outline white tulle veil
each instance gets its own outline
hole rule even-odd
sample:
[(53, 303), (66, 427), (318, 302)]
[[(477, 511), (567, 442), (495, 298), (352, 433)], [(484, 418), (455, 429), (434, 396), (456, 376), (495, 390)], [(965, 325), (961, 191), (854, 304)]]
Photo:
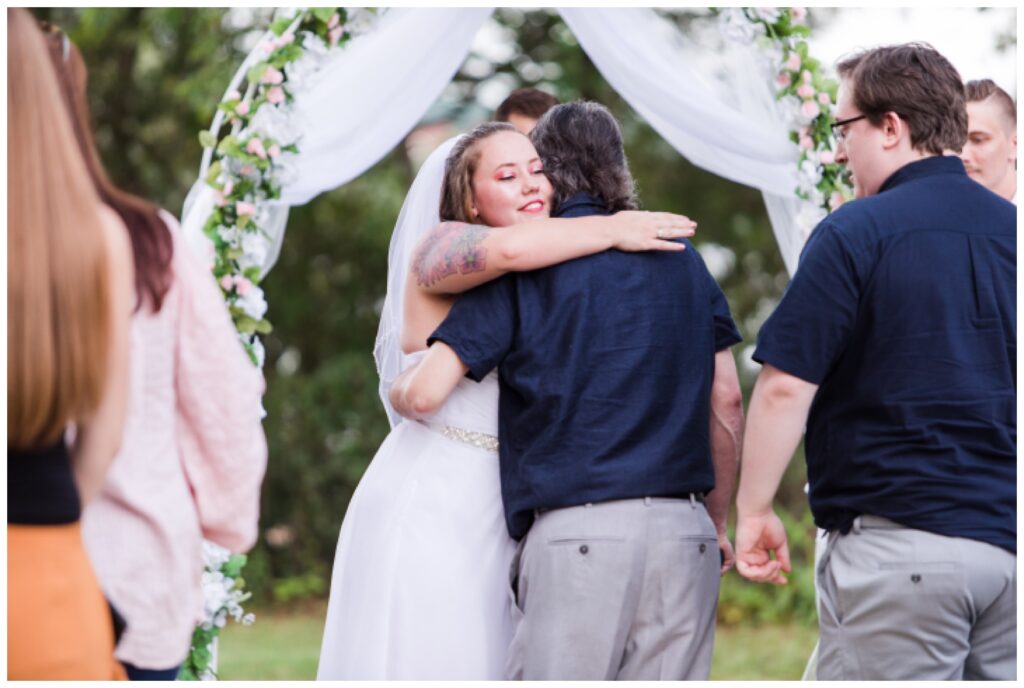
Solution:
[(387, 288), (374, 350), (374, 355), (380, 380), (379, 394), (392, 428), (403, 420), (394, 410), (388, 400), (388, 391), (393, 381), (404, 370), (406, 357), (401, 350), (401, 336), (403, 321), (405, 285), (413, 252), (423, 234), (440, 222), (439, 211), (446, 158), (460, 136), (449, 139), (437, 147), (423, 163), (407, 195), (396, 224), (389, 247)]

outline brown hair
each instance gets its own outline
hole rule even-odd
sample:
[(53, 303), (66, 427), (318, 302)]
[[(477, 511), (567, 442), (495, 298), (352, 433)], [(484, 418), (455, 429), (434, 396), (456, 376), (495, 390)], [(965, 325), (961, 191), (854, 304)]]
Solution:
[(966, 102), (980, 102), (991, 98), (1000, 108), (1012, 124), (1011, 129), (1016, 128), (1016, 104), (1009, 94), (990, 79), (968, 81), (965, 85)]
[(87, 70), (80, 51), (56, 26), (44, 24), (50, 56), (65, 105), (69, 113), (76, 140), (89, 174), (102, 202), (111, 207), (121, 218), (128, 229), (135, 267), (136, 291), (138, 295), (137, 308), (148, 302), (154, 312), (158, 312), (172, 281), (171, 261), (173, 254), (172, 236), (159, 215), (155, 205), (116, 187), (107, 176), (93, 139), (90, 113), (87, 102)]
[(456, 143), (446, 159), (440, 206), (440, 220), (473, 223), (478, 221), (472, 214), (473, 199), (472, 179), (476, 171), (480, 156), (479, 144), (494, 134), (505, 131), (519, 133), (512, 125), (504, 122), (485, 122), (461, 137)]
[(530, 136), (544, 164), (544, 170), (554, 189), (553, 207), (557, 208), (571, 196), (583, 192), (603, 201), (610, 212), (637, 209), (636, 186), (629, 169), (620, 128), (616, 119), (605, 106), (589, 101), (576, 101), (556, 106), (537, 122)]
[(842, 60), (837, 66), (840, 77), (847, 80), (853, 89), (853, 102), (872, 124), (880, 126), (886, 113), (894, 112), (908, 125), (912, 147), (918, 150), (941, 155), (947, 150), (960, 152), (967, 138), (967, 120), (963, 84), (959, 74), (948, 60), (927, 43), (908, 43), (869, 50)]
[(509, 116), (513, 114), (523, 115), (531, 118), (538, 119), (553, 107), (559, 104), (559, 100), (554, 96), (538, 89), (532, 88), (521, 88), (514, 91), (500, 104), (495, 113), (495, 120), (501, 122), (509, 122)]
[(88, 418), (97, 408), (104, 392), (112, 321), (111, 286), (99, 201), (75, 141), (42, 36), (32, 16), (25, 9), (8, 9), (8, 210), (8, 446), (27, 450), (58, 442), (68, 422)]

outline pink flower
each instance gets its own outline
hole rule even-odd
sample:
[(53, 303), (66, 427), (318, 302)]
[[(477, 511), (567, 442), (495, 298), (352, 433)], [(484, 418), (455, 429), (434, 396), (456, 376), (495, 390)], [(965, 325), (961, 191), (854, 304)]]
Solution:
[(813, 119), (822, 113), (819, 106), (815, 101), (805, 101), (801, 107), (801, 112), (803, 116), (809, 119)]
[(254, 286), (250, 280), (241, 275), (235, 275), (233, 282), (236, 290), (239, 295), (244, 296), (251, 291), (252, 287)]
[(262, 141), (258, 138), (251, 138), (246, 146), (246, 151), (262, 159), (266, 159), (267, 154)]
[(823, 92), (818, 95), (818, 101), (821, 105), (826, 106), (831, 106), (831, 98), (829, 94), (825, 92)]
[(807, 16), (807, 9), (803, 7), (792, 7), (791, 10), (791, 18), (794, 23), (803, 23)]
[(843, 196), (840, 192), (836, 191), (831, 194), (829, 201), (829, 205), (832, 211), (837, 209), (844, 204), (845, 200)]
[(264, 42), (261, 46), (261, 48), (265, 54), (269, 55), (275, 51), (279, 46), (279, 39), (273, 38)]
[(224, 291), (231, 291), (234, 284), (234, 282), (231, 275), (226, 275), (221, 278), (220, 283), (221, 286)]
[(278, 40), (279, 46), (282, 47), (289, 44), (293, 42), (295, 37), (294, 33), (289, 31), (282, 35)]
[(801, 65), (801, 59), (799, 54), (793, 51), (790, 55), (785, 64), (786, 69), (795, 72), (799, 70)]
[(279, 86), (275, 86), (267, 91), (267, 101), (275, 105), (282, 103), (285, 99), (285, 91)]
[(223, 187), (223, 194), (226, 196), (231, 194), (233, 190), (233, 181), (229, 178), (225, 183)]
[(280, 156), (281, 152), (280, 146), (277, 144), (272, 144), (267, 152), (270, 157), (275, 159)]
[(238, 100), (241, 98), (241, 94), (237, 90), (233, 90), (224, 95), (224, 100), (228, 101), (233, 100)]
[(780, 90), (789, 87), (791, 84), (791, 78), (789, 74), (785, 72), (781, 72), (776, 78), (776, 84)]
[(272, 66), (268, 66), (261, 79), (263, 83), (270, 84), (279, 84), (283, 82), (284, 78), (284, 74), (279, 70)]
[(340, 24), (340, 17), (338, 13), (334, 13), (330, 18), (327, 24), (328, 28), (332, 29), (336, 27)]
[(813, 80), (813, 76), (809, 70), (804, 70), (801, 76), (804, 83), (810, 84)]
[(243, 165), (240, 169), (240, 173), (244, 176), (247, 176), (253, 173), (253, 168), (249, 165)]
[(242, 201), (238, 201), (236, 204), (236, 212), (238, 216), (253, 216), (256, 212), (255, 206), (250, 203)]
[(833, 164), (835, 161), (835, 157), (833, 152), (828, 150), (824, 150), (819, 155), (819, 164)]
[(234, 109), (237, 114), (241, 116), (244, 116), (248, 114), (250, 110), (249, 104), (243, 101), (238, 104)]
[(808, 136), (799, 136), (799, 147), (804, 150), (810, 150), (814, 148), (814, 143), (812, 139)]
[(343, 27), (338, 26), (331, 29), (328, 33), (328, 41), (331, 47), (336, 45), (342, 36), (344, 32)]
[(226, 205), (226, 200), (225, 195), (222, 191), (218, 190), (214, 190), (214, 197), (215, 203), (218, 207), (222, 207)]
[(802, 98), (806, 99), (810, 99), (814, 97), (816, 93), (813, 86), (808, 83), (803, 83), (797, 90), (797, 94)]

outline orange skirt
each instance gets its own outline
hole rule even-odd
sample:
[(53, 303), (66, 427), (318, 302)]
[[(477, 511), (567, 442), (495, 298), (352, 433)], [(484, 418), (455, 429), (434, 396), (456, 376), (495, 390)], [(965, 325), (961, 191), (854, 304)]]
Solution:
[(8, 610), (7, 651), (9, 680), (112, 680), (125, 678), (123, 667), (114, 657), (114, 640), (111, 616), (83, 546), (79, 523), (54, 526), (8, 525)]

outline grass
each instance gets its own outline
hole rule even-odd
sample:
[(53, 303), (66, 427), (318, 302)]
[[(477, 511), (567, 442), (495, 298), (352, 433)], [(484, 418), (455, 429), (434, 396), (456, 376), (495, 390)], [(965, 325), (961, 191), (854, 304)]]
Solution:
[[(222, 680), (311, 680), (315, 678), (321, 642), (326, 605), (319, 603), (288, 611), (257, 611), (257, 622), (249, 627), (231, 625), (223, 632), (220, 645), (219, 676)], [(776, 626), (750, 627), (718, 627), (711, 676), (711, 680), (796, 680), (801, 677), (806, 661), (816, 640), (816, 629), (794, 624)]]

